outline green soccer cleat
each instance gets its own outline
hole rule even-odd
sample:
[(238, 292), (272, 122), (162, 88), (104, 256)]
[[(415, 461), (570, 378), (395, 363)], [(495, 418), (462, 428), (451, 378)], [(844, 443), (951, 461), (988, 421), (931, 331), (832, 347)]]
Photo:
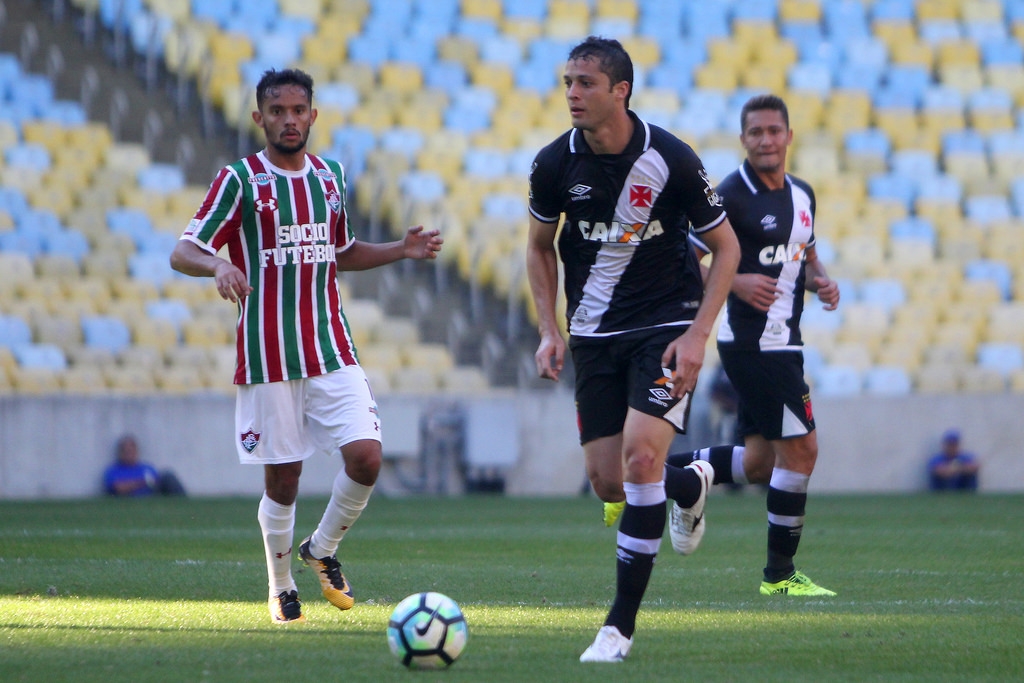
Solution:
[(625, 506), (625, 501), (621, 501), (619, 502), (607, 502), (603, 503), (603, 513), (604, 523), (606, 527), (610, 527), (614, 525), (623, 511)]
[(795, 571), (791, 577), (778, 582), (770, 583), (763, 580), (760, 586), (760, 594), (767, 595), (812, 596), (835, 596), (836, 593), (813, 583), (806, 575), (799, 571)]
[(315, 571), (320, 581), (323, 595), (331, 604), (341, 610), (347, 610), (352, 608), (355, 602), (351, 588), (341, 571), (341, 566), (335, 555), (322, 558), (314, 558), (310, 552), (310, 538), (306, 538), (300, 546), (299, 551), (300, 558), (304, 563)]

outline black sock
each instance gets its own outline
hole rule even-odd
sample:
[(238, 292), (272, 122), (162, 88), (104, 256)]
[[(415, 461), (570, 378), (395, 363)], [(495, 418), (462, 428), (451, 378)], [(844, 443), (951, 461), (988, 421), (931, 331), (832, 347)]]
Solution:
[[(711, 464), (715, 473), (713, 484), (735, 484), (732, 472), (733, 453), (736, 446), (730, 445), (721, 445), (708, 448), (669, 455), (666, 461), (667, 465), (678, 468), (682, 468), (696, 460), (705, 460)], [(669, 483), (666, 477), (666, 486), (668, 489)], [(669, 492), (669, 497), (674, 497)]]
[(700, 494), (701, 487), (699, 475), (691, 469), (687, 469), (666, 464), (664, 477), (665, 483), (665, 491), (667, 498), (674, 500), (680, 507), (687, 508), (692, 506), (697, 500)]
[(634, 634), (636, 617), (652, 572), (660, 540), (664, 530), (667, 514), (664, 500), (650, 505), (635, 505), (630, 502), (627, 490), (627, 504), (623, 512), (618, 533), (616, 593), (614, 601), (604, 624), (617, 627), (624, 637), (630, 638)]
[(790, 577), (795, 570), (794, 558), (798, 548), (802, 531), (807, 497), (806, 491), (788, 491), (777, 487), (778, 483), (774, 474), (772, 482), (768, 490), (766, 503), (768, 514), (767, 559), (764, 575), (766, 581), (774, 583)]

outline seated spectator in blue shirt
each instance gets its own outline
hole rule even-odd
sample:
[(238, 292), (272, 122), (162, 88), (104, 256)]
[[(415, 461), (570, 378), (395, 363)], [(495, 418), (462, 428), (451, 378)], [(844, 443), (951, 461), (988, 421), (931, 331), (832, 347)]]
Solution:
[(184, 495), (184, 490), (176, 476), (170, 472), (159, 473), (152, 465), (140, 461), (137, 441), (133, 435), (125, 435), (118, 440), (116, 448), (116, 460), (104, 472), (104, 489), (108, 495), (126, 497), (148, 496), (157, 493), (172, 495)]
[(972, 491), (978, 490), (978, 472), (980, 465), (974, 454), (960, 450), (961, 436), (958, 430), (950, 429), (943, 434), (942, 441), (942, 450), (931, 457), (928, 464), (930, 487), (933, 491), (945, 491), (949, 490)]

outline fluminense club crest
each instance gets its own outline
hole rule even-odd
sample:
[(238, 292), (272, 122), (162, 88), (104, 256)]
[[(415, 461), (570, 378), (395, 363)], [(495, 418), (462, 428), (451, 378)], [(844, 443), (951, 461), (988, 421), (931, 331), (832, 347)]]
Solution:
[(257, 446), (259, 445), (261, 433), (253, 431), (251, 428), (240, 435), (240, 442), (242, 446), (248, 453), (252, 453)]
[(341, 204), (341, 199), (340, 194), (336, 191), (329, 191), (326, 196), (326, 200), (332, 210), (336, 212), (339, 211)]

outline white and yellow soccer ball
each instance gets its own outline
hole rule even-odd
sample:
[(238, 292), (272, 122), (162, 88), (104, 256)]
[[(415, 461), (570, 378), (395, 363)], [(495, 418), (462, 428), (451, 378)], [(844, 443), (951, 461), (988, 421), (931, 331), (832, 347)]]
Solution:
[(462, 654), (468, 639), (468, 626), (460, 607), (455, 601), (445, 595), (435, 592), (421, 592), (406, 597), (394, 609), (388, 622), (387, 637), (391, 652), (408, 668), (437, 669), (449, 666)]

